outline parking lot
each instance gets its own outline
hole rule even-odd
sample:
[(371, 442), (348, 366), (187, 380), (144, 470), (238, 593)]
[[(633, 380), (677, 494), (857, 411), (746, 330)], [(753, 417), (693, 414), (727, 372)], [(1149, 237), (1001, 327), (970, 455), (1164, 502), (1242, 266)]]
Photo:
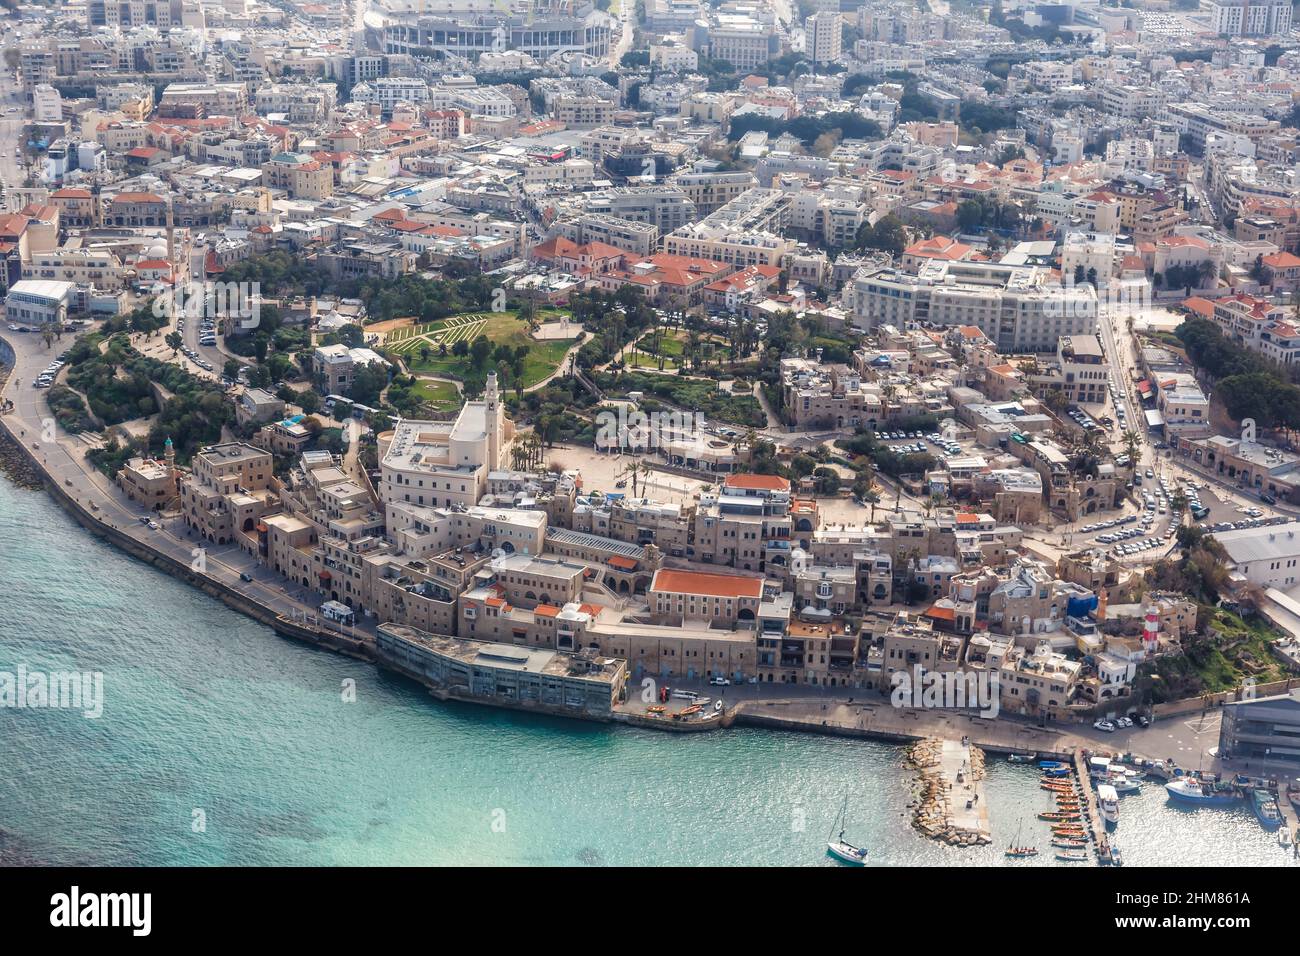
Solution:
[(923, 433), (919, 431), (904, 432), (900, 431), (879, 431), (872, 433), (877, 440), (899, 454), (927, 453), (937, 457), (958, 457), (964, 453), (960, 444), (954, 438), (946, 438), (938, 432)]

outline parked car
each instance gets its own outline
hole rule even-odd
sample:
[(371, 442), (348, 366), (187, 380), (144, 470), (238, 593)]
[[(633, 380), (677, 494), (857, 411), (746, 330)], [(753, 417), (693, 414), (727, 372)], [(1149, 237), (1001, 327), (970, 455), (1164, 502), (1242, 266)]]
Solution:
[(710, 685), (717, 686), (730, 686), (731, 682), (727, 677), (715, 676), (709, 680)]
[(1094, 728), (1108, 733), (1114, 732), (1117, 728), (1115, 723), (1107, 719), (1100, 719), (1093, 724)]

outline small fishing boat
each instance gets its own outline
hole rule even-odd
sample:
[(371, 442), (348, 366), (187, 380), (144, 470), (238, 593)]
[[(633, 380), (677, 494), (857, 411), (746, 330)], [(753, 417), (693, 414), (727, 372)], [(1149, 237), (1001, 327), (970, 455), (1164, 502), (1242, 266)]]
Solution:
[(1051, 840), (1051, 844), (1054, 848), (1076, 850), (1086, 850), (1088, 845), (1086, 841), (1080, 840), (1056, 838)]
[(1043, 769), (1052, 769), (1065, 767), (1067, 766), (1064, 762), (1052, 760), (1044, 760), (1039, 762), (1039, 767)]
[(1032, 763), (1037, 759), (1037, 754), (1019, 754), (1013, 753), (1008, 755), (1007, 761), (1011, 763), (1022, 764)]
[(1078, 822), (1081, 818), (1080, 813), (1072, 813), (1060, 811), (1055, 812), (1042, 812), (1037, 815), (1040, 820), (1066, 822)]
[(1088, 853), (1086, 851), (1058, 851), (1055, 855), (1057, 860), (1072, 862), (1088, 862)]
[(1060, 768), (1048, 768), (1043, 770), (1044, 778), (1053, 779), (1058, 779), (1070, 776), (1071, 772), (1069, 768), (1062, 767)]
[(1278, 843), (1283, 847), (1288, 847), (1292, 845), (1293, 841), (1292, 835), (1288, 827), (1283, 826), (1279, 831), (1278, 836)]
[(848, 865), (862, 866), (866, 864), (868, 853), (866, 849), (855, 846), (844, 839), (847, 804), (847, 794), (840, 812), (832, 826), (830, 833), (836, 833), (836, 826), (839, 826), (838, 835), (833, 838), (828, 839), (827, 852)]
[(1267, 830), (1274, 831), (1280, 828), (1284, 821), (1275, 797), (1268, 790), (1260, 789), (1255, 789), (1252, 794), (1253, 810), (1262, 827)]
[(1220, 784), (1213, 784), (1196, 777), (1183, 776), (1165, 785), (1165, 789), (1171, 798), (1182, 803), (1205, 806), (1230, 806), (1236, 803), (1239, 798), (1236, 792), (1230, 787)]
[(1123, 865), (1123, 862), (1121, 852), (1118, 846), (1111, 844), (1109, 852), (1109, 860), (1111, 865), (1118, 867)]

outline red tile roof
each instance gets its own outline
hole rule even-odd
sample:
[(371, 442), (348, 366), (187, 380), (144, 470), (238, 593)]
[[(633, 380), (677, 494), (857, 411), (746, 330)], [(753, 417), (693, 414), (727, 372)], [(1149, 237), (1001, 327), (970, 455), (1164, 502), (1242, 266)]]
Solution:
[(724, 482), (724, 487), (751, 490), (789, 491), (790, 483), (788, 479), (778, 475), (742, 473), (728, 475)]
[(710, 572), (660, 569), (655, 574), (651, 587), (651, 591), (735, 598), (761, 599), (763, 583), (762, 578)]

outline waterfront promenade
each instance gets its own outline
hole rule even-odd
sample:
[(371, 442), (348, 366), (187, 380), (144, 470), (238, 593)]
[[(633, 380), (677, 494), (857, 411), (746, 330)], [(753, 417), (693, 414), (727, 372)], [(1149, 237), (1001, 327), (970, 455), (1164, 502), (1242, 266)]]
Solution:
[(259, 565), (255, 558), (234, 545), (217, 546), (190, 536), (181, 517), (154, 516), (161, 527), (156, 531), (140, 520), (152, 514), (134, 502), (84, 457), (87, 446), (76, 436), (63, 432), (50, 414), (41, 391), (32, 385), (33, 378), (61, 351), (60, 342), (47, 349), (39, 335), (8, 333), (3, 338), (15, 360), (0, 395), (12, 403), (0, 417), (0, 426), (21, 449), (29, 463), (42, 475), (47, 489), (83, 526), (134, 555), (202, 588), (235, 608), (298, 638), (311, 639), (312, 632), (343, 650), (350, 644), (360, 656), (366, 656), (366, 646), (373, 643), (373, 628), (363, 621), (347, 633), (291, 623), (317, 619), (319, 598)]
[[(931, 737), (959, 740), (965, 738), (982, 749), (993, 753), (1030, 752), (1067, 755), (1077, 747), (1098, 747), (1098, 742), (1075, 732), (1084, 728), (1072, 726), (1041, 727), (1031, 722), (1007, 718), (985, 719), (970, 713), (893, 707), (887, 698), (868, 692), (871, 696), (850, 701), (817, 696), (775, 698), (753, 696), (733, 703), (736, 724), (866, 738), (904, 743)], [(778, 694), (791, 688), (774, 688), (767, 693)]]

